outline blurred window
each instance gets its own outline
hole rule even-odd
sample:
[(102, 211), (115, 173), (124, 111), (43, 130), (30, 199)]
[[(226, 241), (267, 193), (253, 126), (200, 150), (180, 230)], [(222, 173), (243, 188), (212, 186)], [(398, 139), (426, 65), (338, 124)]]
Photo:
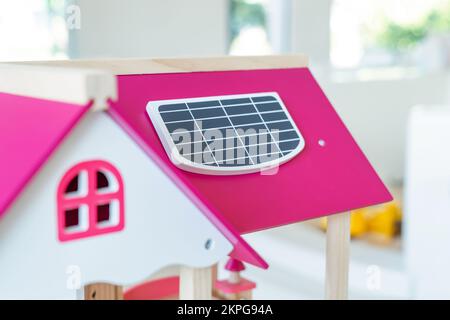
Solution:
[(230, 0), (230, 43), (229, 52), (233, 55), (259, 55), (272, 53), (272, 48), (270, 42), (269, 43), (267, 16), (267, 7), (269, 3), (269, 0)]
[(68, 35), (64, 15), (64, 0), (0, 0), (0, 61), (31, 60), (65, 58), (67, 49), (67, 39)]
[(332, 66), (337, 69), (345, 70), (354, 69), (358, 70), (371, 69), (370, 74), (374, 75), (374, 69), (392, 73), (400, 70), (411, 69), (418, 71), (440, 70), (450, 66), (450, 0), (333, 0), (331, 8), (331, 19), (330, 23), (331, 41), (330, 57)]

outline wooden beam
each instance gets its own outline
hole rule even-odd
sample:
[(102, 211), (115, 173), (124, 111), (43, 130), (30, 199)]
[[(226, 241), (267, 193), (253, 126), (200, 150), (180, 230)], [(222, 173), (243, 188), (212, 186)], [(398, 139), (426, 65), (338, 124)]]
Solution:
[(165, 58), (143, 59), (112, 59), (90, 60), (71, 60), (20, 62), (20, 64), (27, 65), (35, 65), (71, 68), (80, 68), (99, 69), (110, 72), (116, 75), (147, 74), (174, 73), (194, 72), (217, 71), (244, 70), (281, 69), (306, 67), (309, 61), (305, 55), (297, 54), (295, 55), (250, 56), (234, 56), (214, 57), (192, 58)]
[(179, 73), (217, 71), (252, 70), (275, 69), (298, 68), (307, 66), (308, 60), (306, 55), (297, 55), (249, 56), (239, 57), (235, 56), (192, 58), (132, 59), (71, 60), (19, 62), (0, 64), (0, 92), (84, 105), (93, 99), (94, 105), (90, 110), (102, 110), (108, 108), (107, 99), (117, 100), (117, 90), (116, 75)]
[(85, 300), (123, 300), (123, 291), (122, 287), (110, 284), (104, 283), (93, 283), (95, 284), (86, 285), (84, 291), (84, 296)]
[(30, 97), (57, 101), (81, 105), (86, 105), (91, 101), (95, 102), (90, 110), (102, 110), (108, 108), (107, 99), (117, 100), (117, 89), (116, 78), (111, 72), (98, 69), (75, 69), (42, 65), (27, 65), (11, 63), (4, 63), (0, 65), (0, 92), (5, 93)]
[(326, 275), (325, 298), (335, 300), (343, 300), (348, 298), (348, 282), (349, 260), (350, 234), (350, 213), (343, 213), (334, 215), (328, 217), (327, 228), (326, 262)]
[(212, 297), (212, 271), (211, 267), (200, 268), (184, 267), (184, 266), (180, 268), (180, 300), (210, 300)]

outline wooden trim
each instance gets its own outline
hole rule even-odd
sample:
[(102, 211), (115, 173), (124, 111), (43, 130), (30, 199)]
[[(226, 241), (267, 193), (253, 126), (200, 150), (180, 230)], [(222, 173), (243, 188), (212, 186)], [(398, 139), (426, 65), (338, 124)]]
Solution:
[(107, 99), (117, 99), (117, 90), (116, 77), (111, 73), (107, 71), (87, 69), (75, 69), (41, 65), (4, 64), (0, 64), (0, 92), (42, 99), (52, 100), (82, 105), (87, 105), (91, 100), (95, 101), (92, 110), (107, 109)]
[(212, 300), (212, 267), (200, 268), (195, 268), (182, 266), (180, 270), (180, 300)]
[(166, 58), (144, 59), (113, 59), (91, 60), (73, 60), (51, 61), (27, 62), (22, 62), (19, 64), (29, 65), (52, 66), (75, 68), (88, 68), (105, 70), (116, 75), (147, 74), (177, 73), (194, 72), (244, 70), (271, 69), (296, 68), (306, 67), (309, 61), (305, 55), (297, 54), (295, 55), (252, 56), (235, 56), (215, 57), (193, 58)]
[(108, 107), (107, 99), (117, 100), (117, 80), (115, 75), (151, 74), (202, 72), (215, 71), (252, 70), (298, 68), (307, 66), (308, 60), (305, 55), (275, 55), (273, 56), (248, 56), (238, 57), (234, 56), (195, 58), (130, 59), (75, 60), (21, 62), (0, 64), (0, 92), (76, 104), (85, 105), (90, 101), (95, 101), (92, 110), (102, 110)]
[(248, 291), (244, 291), (237, 293), (227, 294), (223, 294), (222, 299), (227, 300), (252, 300), (253, 298), (253, 290), (246, 290)]
[(84, 289), (84, 294), (85, 300), (123, 300), (123, 291), (122, 287), (110, 284), (104, 283), (93, 283), (95, 284), (86, 285)]
[(348, 298), (348, 283), (349, 261), (350, 235), (350, 213), (343, 213), (327, 217), (327, 236), (326, 259), (326, 275), (325, 298), (335, 300), (343, 300)]

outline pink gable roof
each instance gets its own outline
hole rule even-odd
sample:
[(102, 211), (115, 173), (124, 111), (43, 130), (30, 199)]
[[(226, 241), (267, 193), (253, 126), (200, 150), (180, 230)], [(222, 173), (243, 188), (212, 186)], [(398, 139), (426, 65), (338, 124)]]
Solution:
[[(172, 74), (119, 76), (119, 100), (111, 105), (110, 113), (179, 186), (204, 209), (210, 218), (229, 223), (241, 233), (246, 233), (368, 206), (392, 200), (392, 197), (364, 155), (307, 68), (292, 69), (185, 73)], [(279, 94), (306, 141), (306, 148), (292, 160), (281, 166), (276, 175), (261, 175), (257, 173), (232, 176), (214, 176), (189, 173), (174, 166), (169, 159), (145, 110), (148, 101), (170, 99), (266, 92), (273, 91)], [(319, 145), (319, 140), (324, 140), (325, 146)]]
[(25, 186), (51, 154), (88, 108), (88, 106), (75, 105), (0, 93), (0, 152), (1, 156), (0, 165), (0, 217), (4, 214), (7, 208), (20, 193)]

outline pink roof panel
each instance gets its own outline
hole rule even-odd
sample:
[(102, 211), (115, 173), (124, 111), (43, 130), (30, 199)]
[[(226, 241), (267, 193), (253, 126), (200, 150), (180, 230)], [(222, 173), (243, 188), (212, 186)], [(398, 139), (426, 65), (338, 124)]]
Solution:
[(13, 201), (56, 148), (66, 135), (73, 127), (87, 110), (89, 106), (83, 106), (50, 101), (0, 93), (0, 217), (4, 214), (7, 208)]
[[(119, 76), (119, 100), (111, 105), (110, 113), (162, 168), (198, 205), (206, 210), (210, 218), (229, 224), (240, 233), (246, 233), (333, 214), (389, 201), (392, 197), (343, 123), (307, 68), (290, 69), (187, 73)], [(147, 101), (266, 92), (273, 91), (279, 94), (306, 141), (305, 149), (296, 157), (279, 167), (278, 173), (273, 175), (262, 175), (258, 173), (230, 176), (217, 176), (197, 174), (184, 171), (173, 165), (167, 155), (146, 112)]]

